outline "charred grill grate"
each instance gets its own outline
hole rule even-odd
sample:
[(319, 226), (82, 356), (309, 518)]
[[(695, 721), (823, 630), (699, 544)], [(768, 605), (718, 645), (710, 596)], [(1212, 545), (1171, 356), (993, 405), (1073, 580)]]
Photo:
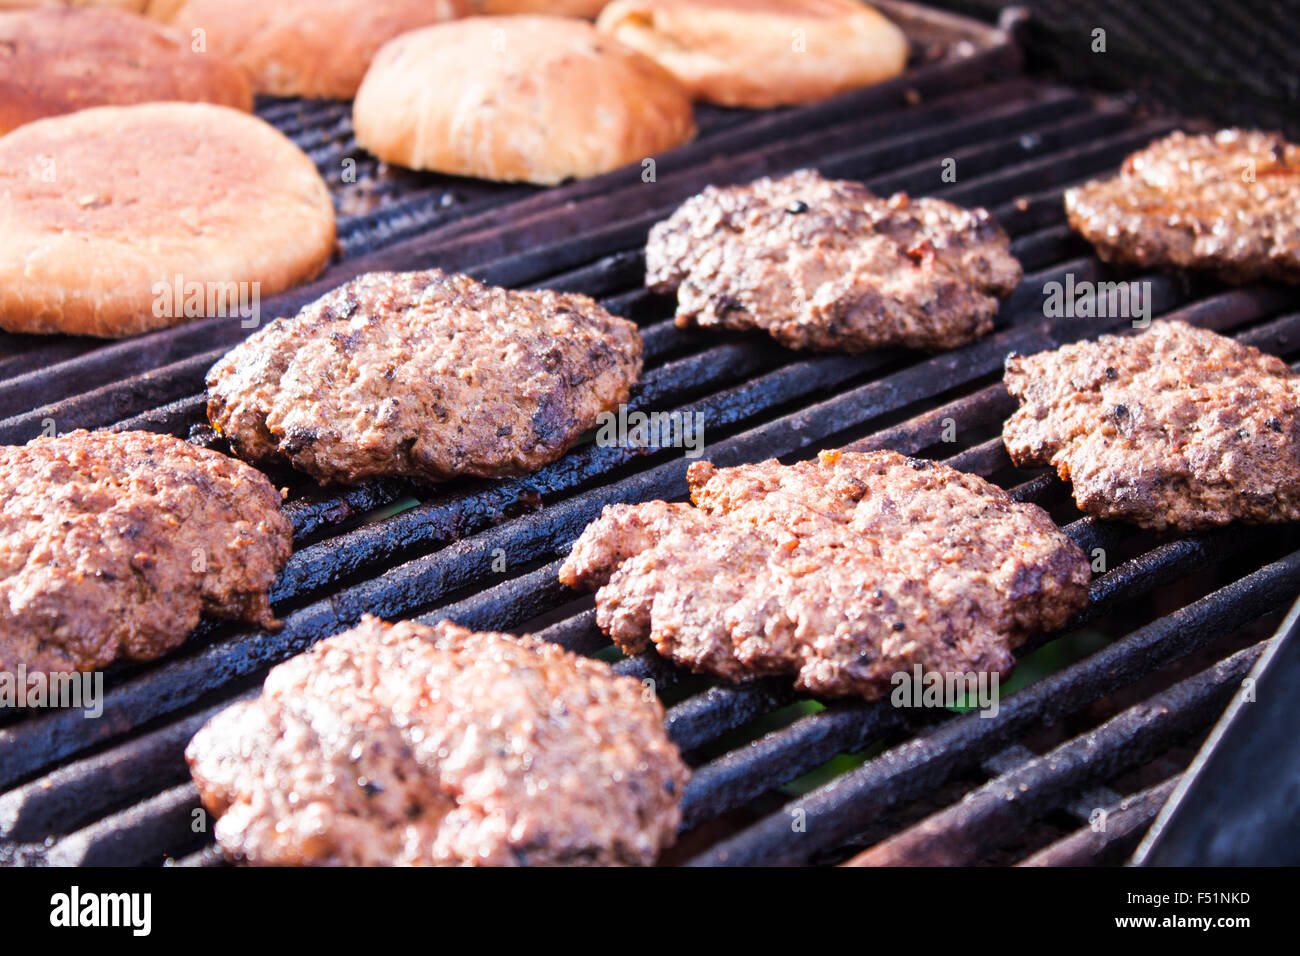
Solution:
[[(1012, 469), (996, 434), (1013, 405), (998, 381), (1003, 358), (1124, 327), (1125, 319), (1047, 319), (1041, 309), (1045, 281), (1110, 275), (1063, 223), (1062, 188), (1113, 168), (1124, 155), (1172, 127), (1066, 89), (1017, 78), (1015, 53), (989, 32), (953, 33), (954, 23), (937, 16), (911, 28), (947, 37), (948, 54), (893, 84), (810, 109), (755, 116), (717, 111), (700, 143), (661, 159), (653, 185), (635, 170), (551, 190), (466, 186), (446, 205), (447, 184), (365, 168), (339, 107), (280, 102), (262, 108), (326, 167), (355, 157), (373, 210), (343, 221), (343, 260), (318, 283), (265, 304), (276, 316), (366, 268), (455, 267), (506, 285), (538, 284), (587, 292), (642, 325), (648, 366), (633, 407), (704, 413), (708, 459), (724, 466), (775, 456), (794, 461), (827, 446), (883, 447), (950, 460), (1044, 506), (1085, 550), (1104, 549), (1110, 569), (1093, 580), (1091, 606), (1062, 633), (1032, 640), (1023, 656), (1092, 637), (1094, 651), (1004, 698), (997, 718), (895, 709), (886, 703), (809, 704), (780, 680), (716, 687), (649, 657), (618, 661), (620, 672), (654, 680), (668, 705), (669, 730), (696, 770), (685, 797), (683, 839), (668, 861), (706, 864), (838, 862), (867, 849), (860, 862), (1099, 862), (1124, 858), (1187, 761), (1183, 746), (1211, 722), (1255, 657), (1275, 612), (1300, 592), (1300, 540), (1287, 528), (1236, 528), (1194, 536), (1154, 535), (1080, 516), (1055, 477)], [(255, 690), (269, 667), (372, 612), (390, 618), (453, 619), (472, 627), (533, 631), (584, 654), (605, 651), (590, 600), (557, 584), (558, 559), (605, 503), (685, 497), (685, 460), (672, 450), (653, 454), (586, 444), (528, 478), (421, 489), (397, 480), (330, 492), (286, 473), (297, 548), (273, 595), (286, 627), (274, 635), (208, 621), (176, 654), (152, 664), (113, 667), (100, 720), (57, 711), (0, 719), (0, 859), (103, 864), (218, 861), (205, 835), (190, 831), (196, 796), (180, 756), (186, 741), (212, 712)], [(1007, 229), (1027, 274), (988, 338), (947, 354), (886, 351), (856, 357), (791, 354), (758, 337), (676, 330), (669, 302), (639, 288), (647, 227), (708, 182), (737, 182), (807, 164), (887, 191), (900, 189), (991, 207)], [(244, 332), (235, 322), (209, 320), (118, 344), (0, 338), (0, 442), (27, 441), (51, 418), (57, 427), (139, 427), (212, 441), (203, 421), (202, 374)], [(1258, 286), (1234, 290), (1182, 277), (1148, 276), (1156, 310), (1225, 332), (1294, 361), (1300, 358), (1300, 290)], [(941, 160), (957, 160), (957, 183), (940, 181)], [(1100, 807), (1114, 825), (1095, 833), (1087, 821)], [(497, 548), (506, 552), (510, 571), (492, 570)], [(946, 422), (956, 422), (957, 443), (942, 441)]]

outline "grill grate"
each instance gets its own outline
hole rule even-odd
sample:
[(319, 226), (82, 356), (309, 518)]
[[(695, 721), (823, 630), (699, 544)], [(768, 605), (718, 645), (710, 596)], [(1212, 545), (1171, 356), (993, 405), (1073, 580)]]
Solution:
[[(1086, 551), (1104, 548), (1110, 569), (1092, 582), (1092, 604), (1061, 633), (1034, 638), (1021, 655), (1057, 647), (1085, 631), (1099, 638), (1100, 650), (1005, 697), (998, 717), (900, 710), (883, 703), (809, 704), (780, 679), (717, 687), (648, 656), (619, 660), (619, 672), (653, 680), (668, 704), (668, 730), (696, 769), (684, 799), (683, 839), (667, 861), (706, 864), (839, 862), (864, 849), (863, 863), (942, 859), (1042, 863), (1114, 861), (1130, 849), (1180, 771), (1178, 747), (1206, 727), (1257, 653), (1271, 616), (1300, 591), (1300, 540), (1287, 528), (1233, 528), (1197, 536), (1156, 535), (1080, 516), (1053, 475), (1013, 469), (996, 435), (1013, 404), (998, 381), (1003, 358), (1122, 328), (1124, 319), (1045, 319), (1040, 304), (1044, 282), (1110, 276), (1063, 222), (1063, 187), (1113, 168), (1124, 155), (1171, 128), (1069, 90), (1016, 77), (1014, 51), (979, 32), (963, 36), (970, 49), (915, 68), (904, 81), (809, 109), (756, 116), (718, 111), (701, 142), (660, 160), (657, 183), (641, 183), (638, 170), (546, 191), (467, 187), (445, 208), (437, 198), (450, 187), (362, 168), (378, 206), (344, 225), (343, 259), (318, 283), (265, 304), (278, 315), (366, 268), (460, 267), (492, 282), (582, 290), (642, 325), (648, 367), (632, 406), (704, 413), (709, 461), (725, 466), (774, 456), (793, 461), (830, 446), (882, 447), (949, 460), (1044, 506)], [(686, 461), (672, 452), (648, 454), (587, 444), (528, 478), (421, 489), (399, 480), (329, 491), (285, 473), (297, 548), (273, 595), (286, 627), (274, 635), (209, 621), (176, 654), (155, 663), (111, 668), (101, 719), (61, 712), (9, 716), (0, 723), (0, 859), (91, 864), (220, 862), (206, 837), (190, 830), (197, 797), (180, 757), (186, 741), (212, 712), (255, 690), (269, 667), (356, 621), (362, 613), (533, 632), (582, 653), (605, 652), (590, 600), (557, 584), (558, 558), (606, 503), (684, 497)], [(902, 189), (990, 207), (1008, 230), (1027, 277), (1002, 308), (992, 336), (939, 356), (891, 349), (863, 356), (811, 356), (783, 351), (761, 337), (676, 330), (669, 301), (640, 289), (646, 229), (706, 182), (736, 182), (806, 164), (886, 190)], [(4, 337), (0, 350), (0, 442), (26, 441), (50, 418), (58, 427), (150, 428), (221, 447), (203, 423), (202, 374), (245, 331), (212, 319), (114, 345)], [(1156, 312), (1217, 329), (1293, 361), (1300, 359), (1300, 290), (1266, 286), (1231, 289), (1183, 277), (1148, 275)], [(276, 102), (261, 108), (326, 165), (359, 156), (339, 107)], [(1086, 824), (1094, 807), (1111, 808), (1114, 826), (1096, 834)], [(957, 159), (958, 182), (941, 183), (941, 160)], [(1134, 782), (1132, 768), (1155, 764), (1163, 777)], [(846, 754), (864, 755), (846, 772), (825, 765)], [(957, 422), (958, 443), (942, 442), (946, 420)], [(492, 571), (496, 549), (506, 552), (510, 571)]]
[[(1245, 3), (1210, 0), (1184, 5), (1124, 0), (983, 0), (934, 0), (935, 5), (989, 20), (1008, 16), (1029, 56), (1031, 67), (1047, 69), (1057, 78), (1109, 90), (1123, 90), (1143, 105), (1187, 115), (1208, 116), (1221, 125), (1247, 125), (1280, 130), (1294, 140), (1300, 133), (1300, 76), (1285, 26), (1295, 19), (1295, 7), (1286, 0), (1249, 0)], [(1106, 52), (1094, 52), (1095, 30), (1105, 30)]]

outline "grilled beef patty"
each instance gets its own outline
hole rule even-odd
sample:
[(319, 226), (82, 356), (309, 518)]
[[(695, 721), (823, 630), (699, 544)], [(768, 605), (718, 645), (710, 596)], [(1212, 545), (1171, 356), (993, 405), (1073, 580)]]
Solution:
[(598, 625), (625, 651), (636, 654), (653, 648), (682, 665), (734, 681), (767, 675), (796, 675), (796, 685), (821, 696), (877, 698), (888, 693), (894, 675), (914, 668), (943, 673), (1006, 672), (1013, 666), (1012, 650), (1032, 632), (1057, 628), (1086, 603), (1091, 569), (1082, 553), (1037, 506), (1018, 503), (986, 481), (939, 464), (883, 451), (867, 453), (822, 452), (818, 460), (786, 466), (774, 461), (719, 470), (699, 462), (688, 471), (693, 505), (661, 502), (610, 506), (582, 535), (560, 571), (560, 580), (574, 588), (596, 589)]
[(677, 325), (737, 329), (760, 328), (789, 348), (854, 352), (891, 345), (943, 349), (957, 346), (990, 332), (1000, 297), (1010, 294), (1023, 274), (1019, 263), (1008, 253), (1009, 240), (985, 209), (967, 210), (937, 199), (879, 198), (858, 183), (824, 179), (814, 171), (802, 170), (778, 179), (763, 178), (743, 187), (707, 188), (652, 229), (646, 250), (648, 287), (661, 292), (678, 292)]
[(634, 679), (615, 676), (608, 666), (535, 639), (469, 631), (446, 622), (431, 627), (366, 618), (359, 627), (321, 642), (308, 652), (271, 670), (259, 699), (235, 704), (212, 719), (192, 741), (185, 753), (206, 808), (218, 816), (215, 837), (232, 858), (259, 864), (377, 865), (468, 864), (482, 865), (649, 864), (674, 839), (680, 820), (679, 803), (688, 773), (664, 728), (662, 706)]
[(1131, 337), (1109, 336), (1035, 355), (1009, 358), (1005, 376), (1007, 387), (1023, 406), (1005, 423), (1004, 442), (1016, 465), (1053, 465), (1063, 480), (1071, 481), (1079, 509), (1100, 517), (1125, 520), (1148, 528), (1200, 529), (1240, 520), (1257, 523), (1300, 520), (1300, 379), (1284, 362), (1223, 336), (1176, 321), (1159, 321), (1143, 334)]
[(69, 672), (99, 669), (119, 658), (149, 661), (180, 645), (205, 613), (271, 627), (276, 624), (266, 594), (291, 552), (291, 526), (280, 510), (281, 496), (265, 477), (245, 464), (166, 435), (78, 431), (0, 450), (0, 671)]
[(1065, 199), (1069, 221), (1107, 261), (1150, 267), (1206, 269), (1227, 281), (1239, 283), (1264, 278), (1300, 283), (1300, 155), (1300, 147), (1273, 133), (1228, 129), (1211, 136), (1174, 132), (1124, 160), (1119, 176), (1068, 190)]
[(380, 476), (404, 476), (436, 483), (462, 474), (491, 477), (524, 474), (559, 458), (599, 415), (625, 402), (641, 368), (642, 343), (636, 328), (583, 295), (498, 289), (464, 276), (431, 271), (407, 273), (377, 273), (360, 276), (304, 308), (295, 318), (277, 320), (234, 349), (208, 373), (209, 419), (240, 457), (256, 462), (283, 458), (324, 483), (352, 483)]

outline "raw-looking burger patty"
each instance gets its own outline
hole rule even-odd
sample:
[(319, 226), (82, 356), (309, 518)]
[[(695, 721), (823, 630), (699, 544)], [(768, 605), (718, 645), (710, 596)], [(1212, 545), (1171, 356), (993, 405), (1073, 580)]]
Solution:
[(641, 370), (642, 344), (635, 324), (613, 316), (586, 296), (545, 291), (512, 291), (485, 285), (467, 276), (434, 271), (369, 274), (353, 280), (305, 307), (296, 317), (277, 320), (226, 355), (208, 374), (209, 418), (239, 456), (257, 462), (283, 457), (324, 483), (352, 483), (379, 476), (404, 476), (436, 483), (462, 474), (491, 477), (523, 474), (556, 460), (604, 413), (625, 402)]
[(1012, 651), (1032, 632), (1058, 629), (1087, 601), (1090, 568), (1083, 554), (1037, 506), (1019, 503), (983, 479), (934, 463), (882, 451), (867, 453), (822, 452), (818, 460), (786, 466), (774, 461), (719, 470), (698, 462), (688, 470), (693, 505), (661, 502), (611, 506), (583, 533), (560, 572), (560, 580), (574, 588), (595, 589), (598, 625), (625, 651), (637, 654), (653, 648), (692, 669), (736, 681), (767, 675), (796, 675), (796, 685), (821, 696), (877, 698), (889, 693), (893, 676), (919, 665), (929, 673), (1007, 672), (1014, 664)]
[(1175, 132), (1125, 159), (1119, 176), (1068, 190), (1065, 199), (1070, 224), (1094, 245), (1103, 260), (1145, 267), (1208, 269), (1224, 280), (1240, 283), (1264, 277), (1300, 283), (1300, 148), (1274, 133), (1228, 129), (1211, 136)]
[(271, 670), (259, 698), (235, 704), (212, 719), (191, 742), (185, 753), (205, 806), (218, 817), (215, 838), (235, 860), (274, 865), (499, 865), (650, 864), (675, 839), (687, 770), (664, 730), (662, 705), (637, 680), (614, 675), (609, 666), (536, 639), (470, 631), (446, 622), (430, 627), (409, 623), (390, 625), (368, 616), (360, 625)]
[(1157, 321), (1141, 336), (1109, 336), (1030, 356), (1014, 356), (1006, 362), (1005, 384), (1022, 405), (1004, 426), (1004, 442), (1017, 465), (1052, 465), (1072, 486), (1079, 509), (1099, 517), (1125, 520), (1147, 528), (1203, 529), (1239, 520), (1258, 523), (1300, 520), (1300, 379), (1283, 361), (1213, 332), (1174, 321)]
[(291, 526), (281, 511), (281, 495), (263, 475), (243, 463), (165, 435), (76, 431), (59, 437), (37, 439), (24, 446), (0, 447), (0, 671), (14, 672), (20, 664), (30, 672), (59, 673), (99, 669), (118, 659), (151, 660), (182, 644), (204, 613), (276, 627), (266, 594), (291, 552)]
[(647, 285), (658, 292), (678, 292), (677, 325), (763, 330), (789, 348), (854, 352), (891, 345), (943, 349), (957, 346), (990, 332), (999, 301), (1014, 289), (1023, 274), (1019, 262), (1010, 255), (1007, 236), (985, 209), (968, 210), (934, 198), (909, 199), (904, 193), (881, 199), (856, 182), (825, 180), (815, 171), (801, 170), (779, 179), (763, 178), (743, 187), (707, 188), (651, 230), (647, 248)]

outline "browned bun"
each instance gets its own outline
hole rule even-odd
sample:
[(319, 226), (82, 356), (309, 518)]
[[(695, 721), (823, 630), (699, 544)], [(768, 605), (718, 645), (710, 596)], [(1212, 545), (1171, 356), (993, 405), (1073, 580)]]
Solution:
[(23, 11), (0, 12), (0, 62), (0, 135), (34, 120), (96, 106), (173, 100), (211, 102), (247, 111), (252, 109), (252, 88), (242, 71), (218, 56), (194, 53), (184, 35), (137, 15), (109, 9), (55, 6)]
[(208, 50), (233, 60), (247, 71), (257, 92), (283, 96), (350, 99), (355, 93), (375, 53), (389, 40), (404, 32), (469, 14), (469, 0), (154, 0), (149, 13), (187, 32), (202, 30)]
[(761, 108), (816, 101), (844, 91), (892, 78), (905, 69), (909, 46), (902, 31), (870, 7), (855, 0), (615, 0), (603, 9), (596, 24), (599, 30), (656, 59), (686, 84), (697, 98), (731, 106)]
[(195, 316), (166, 289), (191, 290), (269, 296), (317, 275), (332, 254), (335, 228), (330, 194), (311, 160), (275, 128), (251, 115), (221, 106), (197, 103), (154, 103), (100, 107), (32, 122), (0, 137), (0, 328), (13, 332), (77, 334), (116, 338), (174, 324)]
[(687, 141), (695, 134), (691, 100), (682, 86), (657, 63), (600, 34), (585, 20), (558, 17), (518, 16), (510, 17), (475, 17), (404, 34), (378, 53), (353, 105), (357, 141), (384, 161), (409, 167), (496, 180), (552, 184), (571, 177), (588, 177), (638, 161)]

